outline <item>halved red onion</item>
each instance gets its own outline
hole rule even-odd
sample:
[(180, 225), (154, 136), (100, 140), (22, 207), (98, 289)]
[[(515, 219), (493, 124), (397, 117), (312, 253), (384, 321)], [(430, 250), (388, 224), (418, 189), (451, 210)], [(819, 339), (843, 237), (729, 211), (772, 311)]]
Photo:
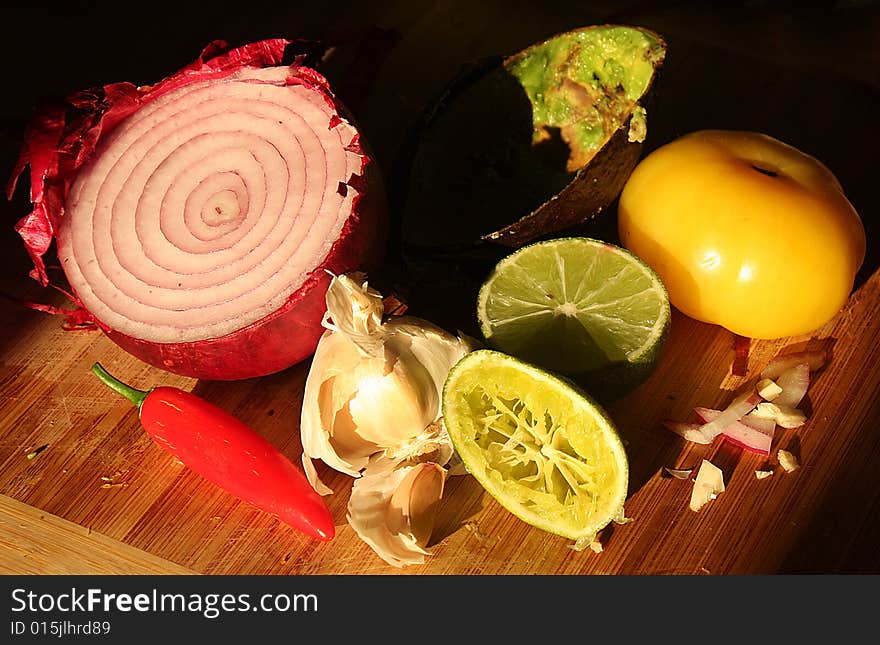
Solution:
[(233, 49), (214, 42), (195, 63), (154, 86), (137, 88), (124, 82), (68, 97), (64, 110), (42, 115), (31, 131), (15, 176), (30, 162), (34, 211), (17, 226), (31, 253), (37, 278), (48, 283), (42, 259), (54, 235), (59, 258), (77, 302), (117, 344), (148, 363), (183, 375), (214, 379), (238, 379), (264, 375), (284, 369), (312, 355), (320, 336), (329, 276), (367, 267), (381, 258), (386, 234), (384, 196), (378, 174), (362, 147), (360, 135), (322, 75), (300, 63), (281, 64), (290, 41), (275, 38)]

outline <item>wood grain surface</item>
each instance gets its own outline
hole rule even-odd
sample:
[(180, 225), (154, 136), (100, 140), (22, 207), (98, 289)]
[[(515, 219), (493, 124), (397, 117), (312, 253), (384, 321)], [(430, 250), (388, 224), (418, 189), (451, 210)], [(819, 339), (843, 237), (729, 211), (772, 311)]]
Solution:
[(86, 575), (104, 574), (109, 575), (190, 575), (192, 571), (95, 532), (90, 529), (49, 514), (5, 496), (0, 496), (0, 533), (3, 537), (3, 548), (0, 552), (0, 570), (19, 574)]
[[(64, 297), (28, 279), (29, 261), (11, 227), (28, 209), (23, 193), (3, 206), (0, 263), (0, 429), (0, 573), (402, 574), (685, 574), (880, 573), (880, 277), (877, 240), (880, 212), (872, 154), (879, 139), (878, 15), (871, 3), (828, 3), (826, 10), (803, 12), (767, 3), (742, 3), (721, 11), (683, 3), (614, 3), (391, 2), (339, 3), (333, 16), (306, 5), (266, 12), (241, 6), (207, 16), (182, 14), (177, 22), (162, 14), (110, 31), (99, 12), (43, 17), (47, 40), (73, 22), (81, 42), (36, 47), (9, 33), (4, 59), (23, 61), (10, 72), (19, 91), (3, 104), (3, 172), (10, 172), (27, 113), (39, 97), (117, 80), (150, 83), (190, 61), (208, 40), (362, 32), (377, 25), (391, 35), (370, 69), (354, 50), (342, 47), (327, 60), (327, 74), (354, 111), (393, 189), (394, 163), (408, 127), (463, 63), (491, 53), (509, 53), (558, 31), (590, 24), (621, 22), (649, 27), (666, 36), (670, 48), (656, 108), (650, 119), (647, 150), (701, 127), (760, 130), (818, 156), (835, 172), (866, 224), (869, 251), (851, 300), (833, 321), (808, 336), (752, 343), (747, 377), (730, 376), (734, 338), (728, 331), (674, 314), (670, 339), (654, 374), (638, 390), (608, 407), (626, 442), (632, 472), (625, 523), (602, 532), (603, 553), (572, 551), (568, 541), (527, 526), (503, 509), (467, 475), (449, 479), (427, 564), (398, 570), (387, 565), (346, 525), (349, 478), (319, 466), (319, 473), (338, 492), (327, 499), (338, 529), (334, 541), (317, 543), (199, 478), (152, 443), (140, 428), (135, 407), (106, 389), (88, 370), (95, 361), (138, 388), (169, 384), (192, 391), (233, 413), (296, 461), (300, 461), (299, 416), (308, 361), (269, 377), (233, 382), (198, 381), (162, 372), (131, 358), (100, 333), (64, 332), (59, 319), (22, 306), (21, 300), (65, 306)], [(660, 426), (664, 418), (686, 418), (694, 406), (722, 407), (778, 352), (815, 347), (830, 348), (832, 359), (811, 385), (806, 406), (811, 418), (801, 429), (778, 431), (774, 445), (797, 453), (802, 467), (786, 474), (775, 462), (721, 442), (708, 446), (688, 444)], [(688, 510), (691, 483), (664, 476), (664, 467), (691, 468), (706, 457), (723, 469), (727, 490), (698, 513)], [(471, 309), (422, 297), (411, 312), (471, 332), (475, 324)], [(6, 29), (36, 18), (40, 8), (16, 8)], [(770, 464), (775, 474), (759, 481), (754, 472)]]

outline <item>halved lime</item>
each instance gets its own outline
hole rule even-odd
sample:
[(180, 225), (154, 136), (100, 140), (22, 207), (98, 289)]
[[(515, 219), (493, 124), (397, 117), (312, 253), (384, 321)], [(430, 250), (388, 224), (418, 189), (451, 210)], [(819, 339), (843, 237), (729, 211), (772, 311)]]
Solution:
[(600, 400), (617, 397), (637, 386), (650, 374), (668, 335), (670, 306), (665, 287), (656, 273), (639, 258), (623, 248), (591, 238), (569, 237), (535, 243), (517, 250), (500, 261), (480, 289), (477, 312), (482, 333), (489, 345), (503, 352), (574, 379)]
[(451, 369), (444, 386), (442, 406), (443, 421), (458, 455), (466, 468), (501, 505), (527, 523), (549, 532), (575, 540), (574, 549), (585, 548), (610, 521), (623, 517), (623, 507), (628, 487), (628, 463), (625, 450), (612, 420), (600, 405), (575, 386), (539, 368), (497, 351), (482, 348), (467, 354)]

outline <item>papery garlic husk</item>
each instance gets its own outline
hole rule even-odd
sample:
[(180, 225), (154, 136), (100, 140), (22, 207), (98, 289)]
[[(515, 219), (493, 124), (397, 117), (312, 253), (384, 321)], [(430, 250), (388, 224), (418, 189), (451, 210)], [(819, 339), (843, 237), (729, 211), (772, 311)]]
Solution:
[(377, 473), (389, 471), (405, 465), (412, 465), (423, 462), (431, 462), (446, 467), (448, 475), (452, 458), (457, 456), (454, 451), (450, 437), (442, 423), (431, 423), (421, 434), (406, 442), (399, 452), (393, 448), (386, 449), (373, 455), (364, 469), (364, 473), (372, 472)]
[(433, 531), (437, 508), (442, 497), (446, 474), (446, 470), (436, 463), (424, 462), (411, 466), (404, 466), (394, 470), (365, 475), (354, 482), (348, 507), (348, 521), (357, 534), (388, 564), (397, 567), (424, 563), (426, 556), (432, 554), (426, 547)]
[(327, 329), (319, 341), (306, 381), (300, 426), (304, 468), (313, 486), (321, 494), (333, 493), (319, 478), (312, 460), (319, 459), (334, 469), (354, 477), (392, 469), (429, 451), (436, 451), (431, 460), (443, 466), (453, 453), (449, 438), (439, 421), (443, 385), (450, 368), (474, 346), (472, 340), (455, 336), (427, 321), (411, 316), (399, 316), (383, 319), (382, 295), (369, 287), (362, 274), (333, 276), (327, 294), (327, 313), (323, 322)]

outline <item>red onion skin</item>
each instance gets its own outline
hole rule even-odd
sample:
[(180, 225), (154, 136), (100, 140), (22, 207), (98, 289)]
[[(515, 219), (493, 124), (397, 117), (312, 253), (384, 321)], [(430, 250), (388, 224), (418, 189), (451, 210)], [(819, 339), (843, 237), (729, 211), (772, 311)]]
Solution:
[[(247, 326), (222, 337), (182, 343), (153, 343), (117, 332), (85, 310), (74, 292), (73, 296), (77, 317), (91, 320), (117, 345), (148, 364), (179, 375), (215, 380), (235, 380), (267, 375), (287, 368), (311, 356), (323, 331), (321, 321), (326, 308), (325, 295), (330, 279), (327, 271), (339, 274), (357, 269), (369, 272), (381, 264), (387, 243), (388, 225), (384, 190), (378, 169), (365, 150), (361, 176), (352, 178), (351, 186), (358, 191), (349, 218), (323, 263), (314, 269), (301, 286), (278, 310)], [(295, 41), (274, 38), (232, 49), (220, 40), (208, 45), (197, 60), (153, 86), (137, 87), (129, 83), (116, 83), (74, 94), (63, 103), (42, 108), (29, 125), (22, 152), (6, 188), (11, 199), (18, 178), (30, 164), (32, 212), (15, 225), (35, 266), (30, 275), (45, 286), (50, 283), (43, 260), (58, 232), (65, 199), (78, 170), (94, 153), (98, 140), (112, 130), (122, 119), (164, 94), (190, 82), (227, 76), (244, 66), (264, 67), (282, 64), (286, 48)], [(345, 107), (335, 99), (322, 76), (310, 68), (293, 65), (290, 82), (305, 85), (321, 93), (331, 108), (351, 122)], [(352, 144), (363, 147), (360, 139)]]

